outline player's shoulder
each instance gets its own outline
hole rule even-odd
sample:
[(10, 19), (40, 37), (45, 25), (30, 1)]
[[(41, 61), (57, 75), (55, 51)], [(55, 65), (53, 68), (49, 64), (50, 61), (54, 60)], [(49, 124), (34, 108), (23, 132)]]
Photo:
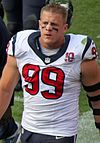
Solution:
[(28, 37), (33, 33), (36, 33), (38, 31), (36, 30), (24, 30), (22, 31), (17, 32), (14, 36), (13, 34), (13, 36), (10, 41), (11, 41), (12, 44), (15, 44), (16, 42), (16, 45), (19, 45), (26, 41), (27, 41)]
[(36, 32), (38, 30), (25, 30), (17, 32), (16, 36), (18, 40), (19, 39), (22, 38), (23, 39), (29, 37), (29, 35)]
[(65, 34), (70, 36), (70, 40), (76, 41), (80, 41), (79, 42), (84, 40), (85, 41), (88, 39), (86, 38), (90, 36), (87, 35), (79, 34), (68, 33), (70, 34)]
[(68, 34), (70, 37), (70, 42), (69, 42), (71, 46), (72, 47), (74, 47), (72, 48), (78, 50), (79, 54), (81, 57), (81, 59), (90, 59), (97, 58), (98, 54), (96, 46), (93, 40), (90, 36), (86, 35), (78, 34), (70, 34), (72, 33)]
[(94, 42), (92, 38), (93, 37), (91, 37), (88, 35), (79, 34), (75, 34), (69, 33), (71, 34), (66, 34), (70, 36), (70, 42), (73, 46), (74, 45), (78, 46), (82, 48), (88, 47), (89, 48), (91, 44), (94, 44)]

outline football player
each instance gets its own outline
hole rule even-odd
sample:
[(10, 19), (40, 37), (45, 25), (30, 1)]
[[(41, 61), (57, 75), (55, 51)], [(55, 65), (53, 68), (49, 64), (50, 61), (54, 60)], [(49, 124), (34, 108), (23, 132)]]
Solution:
[(44, 6), (41, 10), (39, 25), (40, 31), (31, 30), (27, 30), (19, 32), (10, 40), (8, 50), (8, 56), (6, 65), (3, 71), (2, 77), (0, 83), (0, 117), (2, 117), (9, 104), (14, 89), (21, 75), (24, 100), (24, 109), (22, 119), (22, 127), (21, 142), (24, 143), (75, 143), (77, 135), (78, 130), (79, 108), (79, 97), (82, 84), (86, 91), (92, 107), (96, 126), (99, 131), (100, 129), (100, 68), (97, 62), (98, 53), (94, 42), (91, 38), (85, 35), (75, 34), (64, 34), (69, 28), (71, 20), (72, 19), (68, 19), (69, 15), (73, 11), (70, 6), (70, 3), (67, 4), (67, 9), (59, 4), (54, 3)]

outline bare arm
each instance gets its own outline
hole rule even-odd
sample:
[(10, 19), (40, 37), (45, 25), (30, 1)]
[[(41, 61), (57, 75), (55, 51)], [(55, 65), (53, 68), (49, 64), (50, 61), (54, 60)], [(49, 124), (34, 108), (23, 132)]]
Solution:
[(16, 59), (14, 57), (10, 56), (8, 56), (7, 62), (4, 68), (0, 82), (0, 118), (2, 117), (8, 106), (10, 102), (13, 92), (14, 89), (19, 79), (19, 73), (17, 68)]
[(99, 130), (100, 128), (100, 68), (96, 61), (94, 60), (87, 60), (89, 61), (84, 61), (81, 66), (82, 72), (82, 82), (84, 86), (84, 88), (87, 92), (89, 100), (90, 103), (93, 110), (94, 117), (95, 119), (96, 126)]

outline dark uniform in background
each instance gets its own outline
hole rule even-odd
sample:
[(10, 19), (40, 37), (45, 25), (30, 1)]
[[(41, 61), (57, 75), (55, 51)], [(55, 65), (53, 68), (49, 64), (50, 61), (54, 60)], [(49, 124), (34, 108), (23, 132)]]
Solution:
[[(2, 0), (2, 3), (6, 13), (7, 19), (7, 25), (8, 29), (11, 34), (12, 35), (17, 34), (15, 33), (23, 29), (26, 29), (26, 22), (27, 18), (33, 15), (34, 15), (35, 20), (38, 20), (40, 16), (40, 12), (41, 8), (45, 5), (46, 1), (47, 0), (10, 0), (10, 2), (7, 0)], [(33, 22), (34, 29), (38, 29), (38, 26), (36, 22), (35, 26)], [(27, 28), (30, 28), (30, 26), (29, 24)]]
[(3, 19), (4, 15), (4, 10), (2, 5), (1, 0), (0, 1), (0, 15)]
[[(17, 126), (17, 125), (14, 120), (12, 116), (11, 106), (13, 105), (13, 97), (11, 101), (11, 102), (7, 110), (0, 121), (0, 139), (5, 139), (13, 135), (16, 131), (18, 127)], [(3, 69), (6, 63), (7, 55), (6, 50), (7, 44), (9, 40), (10, 36), (9, 35), (6, 27), (4, 22), (3, 21), (1, 17), (0, 18), (0, 77), (1, 77)]]

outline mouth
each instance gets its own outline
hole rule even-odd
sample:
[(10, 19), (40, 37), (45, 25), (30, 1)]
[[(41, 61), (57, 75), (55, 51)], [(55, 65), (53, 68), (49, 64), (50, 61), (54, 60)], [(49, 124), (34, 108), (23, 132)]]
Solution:
[(46, 36), (48, 38), (49, 36), (49, 38), (53, 36), (52, 35), (48, 33), (49, 34), (45, 34), (45, 38)]

